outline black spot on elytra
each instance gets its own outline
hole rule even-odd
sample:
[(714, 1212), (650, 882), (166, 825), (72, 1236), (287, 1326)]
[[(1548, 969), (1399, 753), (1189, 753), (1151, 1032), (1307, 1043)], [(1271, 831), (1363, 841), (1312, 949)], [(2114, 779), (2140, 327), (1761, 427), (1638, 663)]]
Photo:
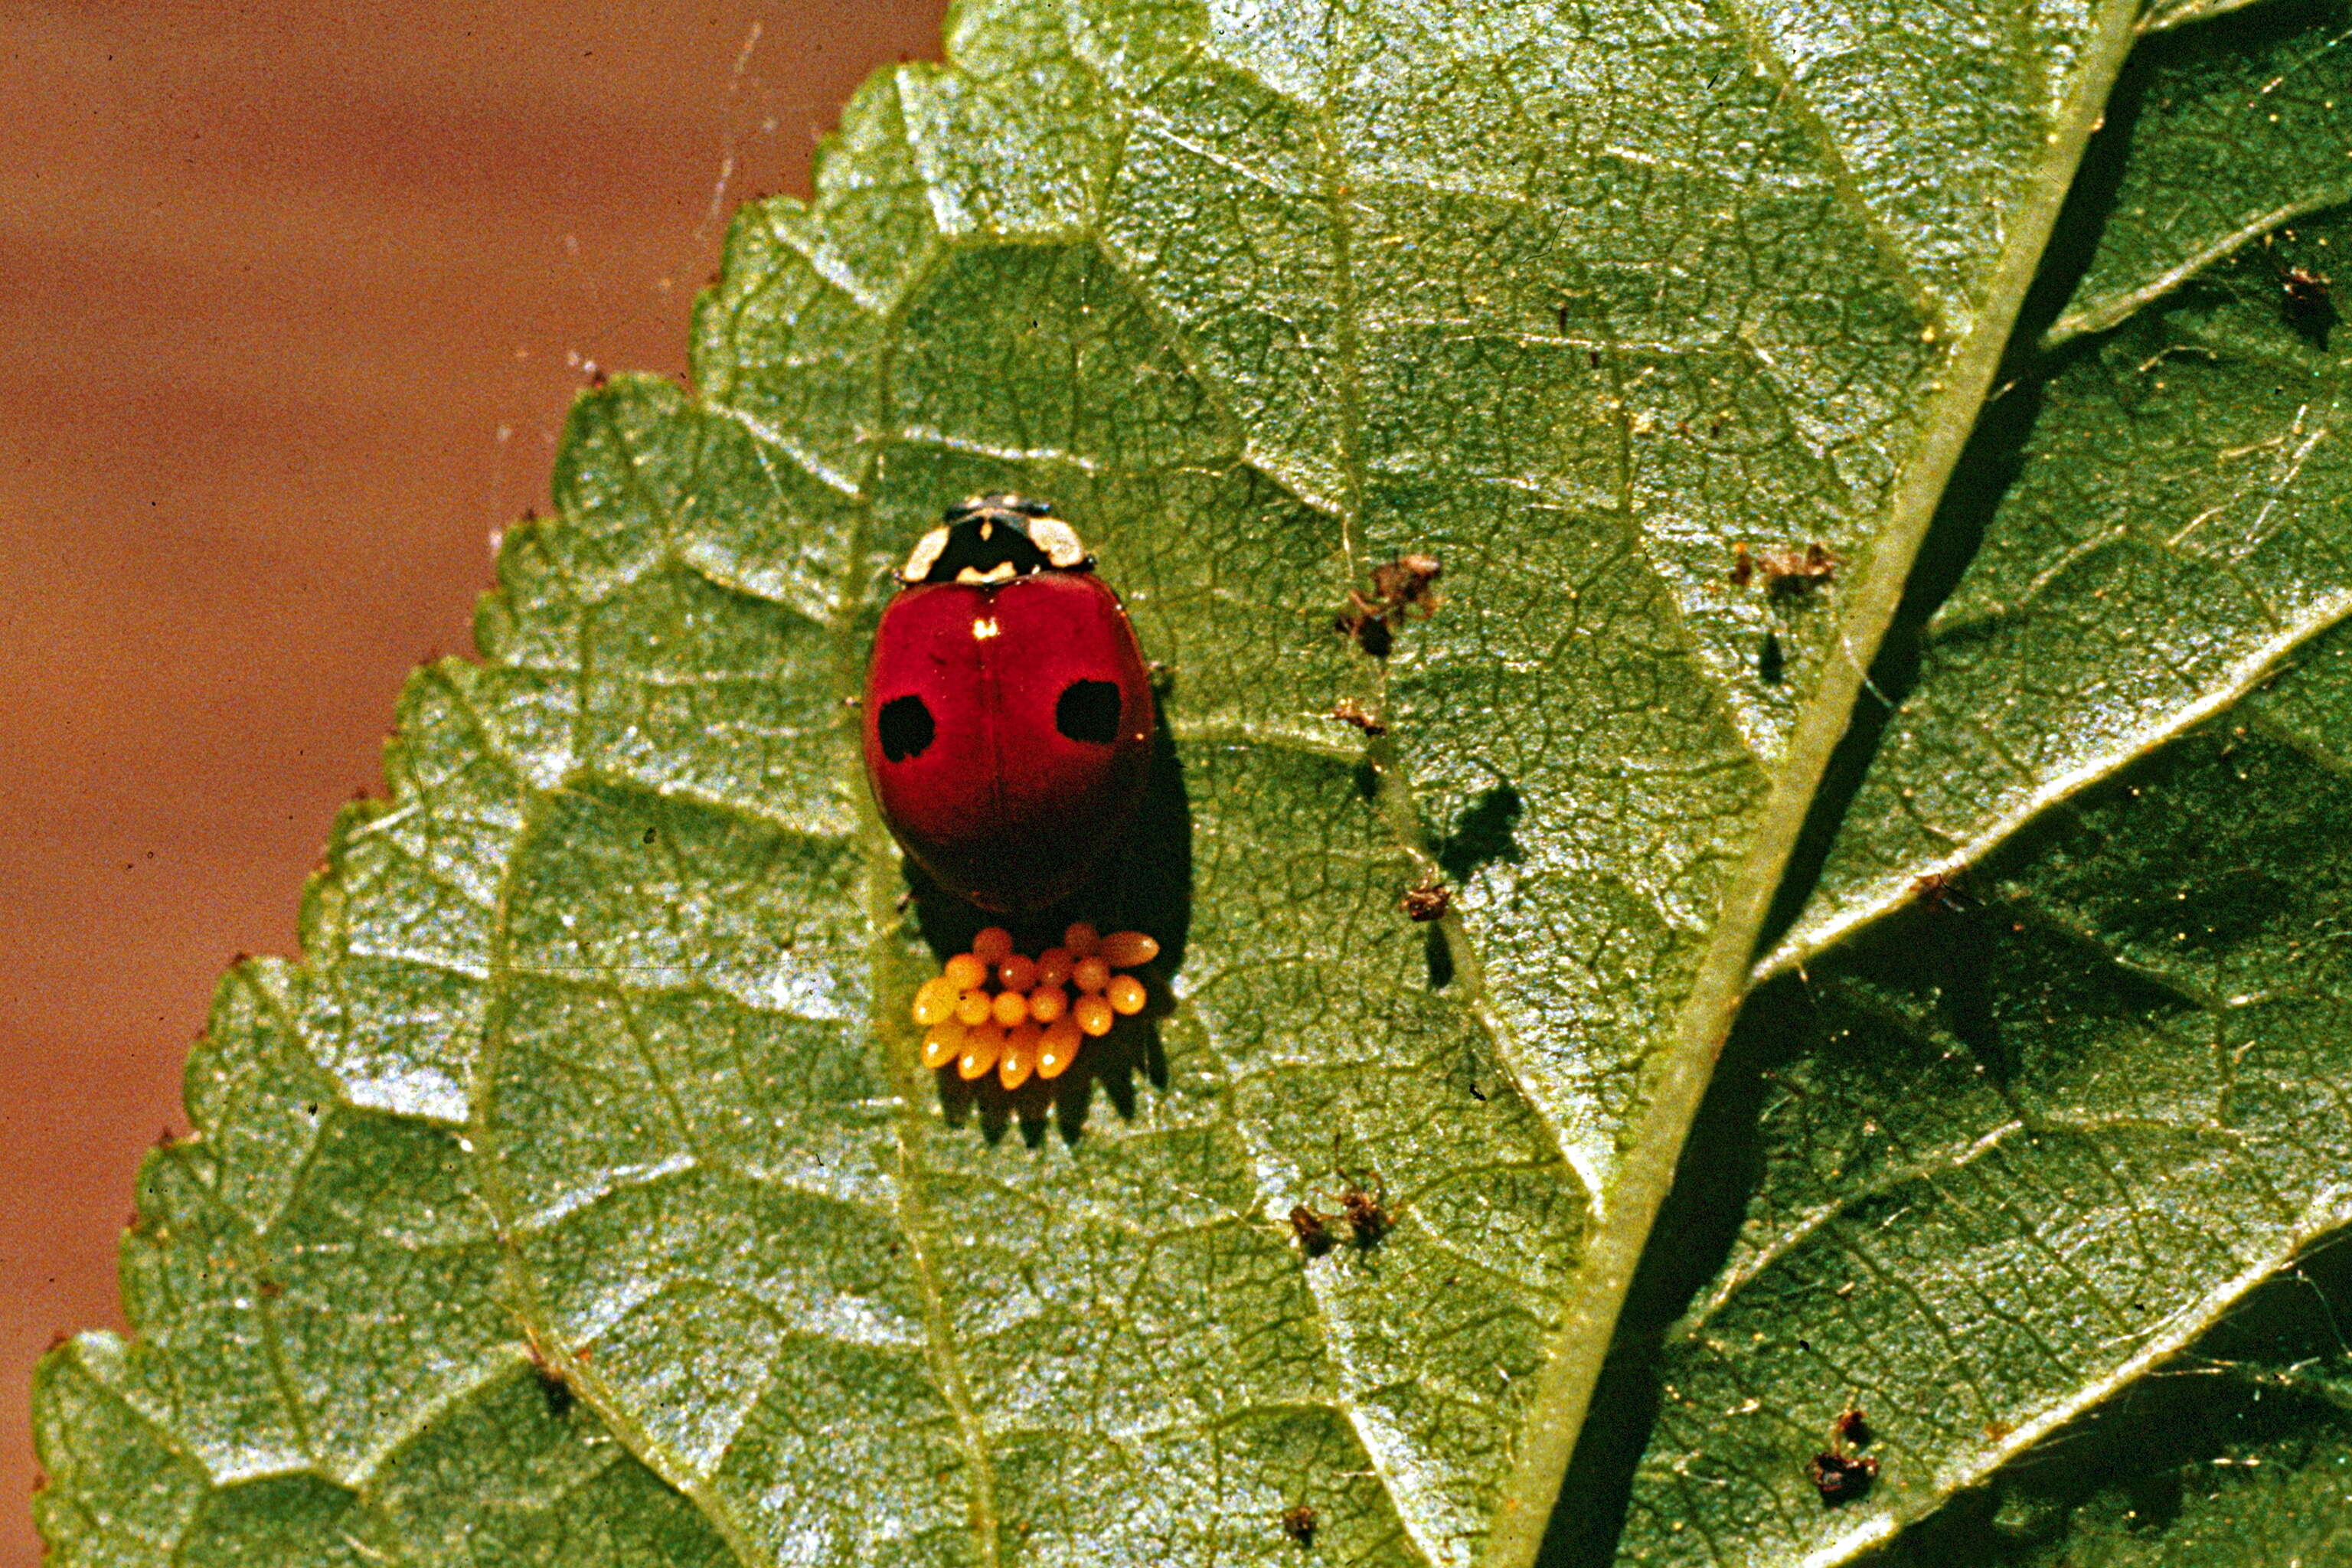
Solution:
[(936, 723), (922, 698), (909, 693), (884, 703), (877, 716), (877, 731), (887, 760), (896, 763), (921, 754), (936, 738)]
[(1120, 691), (1115, 683), (1083, 679), (1069, 685), (1056, 700), (1055, 727), (1059, 732), (1069, 739), (1097, 744), (1109, 745), (1118, 736), (1121, 708)]

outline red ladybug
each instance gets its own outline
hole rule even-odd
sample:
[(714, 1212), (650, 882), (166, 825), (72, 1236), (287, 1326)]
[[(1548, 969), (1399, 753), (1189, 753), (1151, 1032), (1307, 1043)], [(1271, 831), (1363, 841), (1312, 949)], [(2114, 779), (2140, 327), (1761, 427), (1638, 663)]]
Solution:
[(999, 493), (965, 501), (919, 542), (898, 574), (902, 585), (882, 614), (868, 669), (864, 707), (866, 770), (884, 820), (907, 853), (945, 888), (988, 910), (1013, 914), (1043, 909), (1074, 891), (1133, 819), (1147, 778), (1155, 719), (1151, 691), (1136, 637), (1116, 594), (1098, 578), (1077, 534), (1043, 502)]

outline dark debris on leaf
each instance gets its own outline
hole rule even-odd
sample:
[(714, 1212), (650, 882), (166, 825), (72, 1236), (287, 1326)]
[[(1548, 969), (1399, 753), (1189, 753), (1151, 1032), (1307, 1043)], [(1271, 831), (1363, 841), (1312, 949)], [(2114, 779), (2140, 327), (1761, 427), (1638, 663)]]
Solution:
[(1305, 1204), (1293, 1206), (1288, 1216), (1288, 1224), (1303, 1252), (1310, 1258), (1324, 1257), (1337, 1246), (1337, 1239), (1329, 1228), (1326, 1217)]
[(1815, 1455), (1808, 1467), (1810, 1479), (1826, 1506), (1840, 1506), (1865, 1496), (1879, 1472), (1877, 1460), (1864, 1456), (1851, 1456), (1825, 1450)]
[(1403, 627), (1410, 610), (1424, 618), (1433, 614), (1441, 603), (1433, 587), (1443, 573), (1442, 563), (1433, 555), (1407, 552), (1373, 569), (1371, 593), (1350, 590), (1346, 606), (1334, 620), (1335, 631), (1352, 638), (1368, 655), (1385, 658), (1393, 649), (1395, 634)]
[(1342, 1170), (1341, 1208), (1350, 1228), (1353, 1243), (1359, 1250), (1368, 1250), (1377, 1246), (1393, 1227), (1394, 1218), (1385, 1204), (1384, 1186), (1375, 1175), (1373, 1187), (1367, 1188), (1358, 1179)]
[(1767, 595), (1771, 599), (1783, 601), (1803, 597), (1832, 581), (1841, 560), (1817, 540), (1799, 548), (1755, 550), (1744, 542), (1735, 544), (1733, 563), (1726, 574), (1733, 586), (1747, 587), (1760, 572)]
[(1837, 1437), (1856, 1447), (1866, 1447), (1873, 1441), (1873, 1433), (1865, 1412), (1858, 1406), (1851, 1406), (1838, 1414), (1832, 1427)]
[(1430, 877), (1411, 888), (1401, 897), (1400, 907), (1410, 919), (1417, 922), (1433, 921), (1442, 918), (1451, 909), (1452, 892), (1444, 884)]

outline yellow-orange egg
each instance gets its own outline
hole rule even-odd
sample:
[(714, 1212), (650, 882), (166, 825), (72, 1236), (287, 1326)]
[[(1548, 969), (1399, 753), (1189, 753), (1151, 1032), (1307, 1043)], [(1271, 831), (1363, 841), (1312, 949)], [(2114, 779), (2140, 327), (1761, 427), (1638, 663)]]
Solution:
[(927, 1069), (938, 1069), (957, 1058), (964, 1047), (967, 1032), (963, 1025), (951, 1018), (933, 1024), (927, 1031), (922, 1043), (922, 1063)]
[(971, 954), (986, 964), (994, 964), (1002, 962), (1014, 949), (1012, 935), (1005, 928), (992, 926), (982, 929), (972, 939)]
[(1108, 1033), (1115, 1020), (1110, 1004), (1099, 994), (1088, 994), (1079, 996), (1072, 1005), (1070, 1014), (1085, 1035), (1098, 1037)]
[(957, 1071), (966, 1080), (977, 1079), (994, 1068), (1002, 1052), (1006, 1037), (1003, 1030), (992, 1025), (986, 1025), (968, 1031), (957, 1060)]
[(1144, 986), (1133, 977), (1122, 974), (1110, 980), (1105, 991), (1106, 999), (1112, 1009), (1121, 1015), (1133, 1015), (1141, 1011), (1148, 1000)]
[(1042, 1031), (1036, 1024), (1024, 1022), (1009, 1032), (997, 1065), (1000, 1081), (1007, 1090), (1015, 1089), (1027, 1080), (1036, 1067)]
[(1035, 1065), (1036, 1075), (1042, 1079), (1052, 1079), (1061, 1075), (1074, 1061), (1083, 1041), (1084, 1035), (1075, 1017), (1066, 1014), (1043, 1031)]
[(1154, 938), (1144, 932), (1129, 931), (1116, 932), (1103, 938), (1100, 952), (1102, 957), (1115, 968), (1129, 968), (1150, 962), (1159, 952), (1160, 947)]
[(912, 1005), (912, 1015), (915, 1022), (925, 1025), (935, 1024), (953, 1016), (961, 988), (942, 974), (926, 982), (916, 992)]
[(972, 954), (960, 953), (949, 959), (943, 966), (943, 977), (953, 984), (959, 990), (970, 990), (984, 984), (988, 975), (988, 963)]

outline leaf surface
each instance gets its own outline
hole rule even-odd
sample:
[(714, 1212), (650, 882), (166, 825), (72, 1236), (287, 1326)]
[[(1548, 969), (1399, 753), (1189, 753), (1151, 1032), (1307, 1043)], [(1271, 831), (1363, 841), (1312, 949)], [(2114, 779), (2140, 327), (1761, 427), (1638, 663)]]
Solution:
[[(125, 1268), (135, 1342), (85, 1336), (44, 1373), (45, 1526), (67, 1562), (314, 1560), (976, 1563), (1297, 1562), (1281, 1514), (1313, 1507), (1317, 1552), (1360, 1563), (1524, 1564), (1533, 1559), (1625, 1291), (1737, 1005), (1770, 896), (1985, 392), (2133, 30), (2129, 7), (2027, 6), (1986, 27), (1833, 7), (1187, 5), (968, 5), (941, 67), (904, 66), (860, 92), (804, 203), (747, 208), (695, 323), (697, 393), (627, 379), (583, 398), (558, 463), (556, 516), (509, 534), (472, 665), (439, 665), (411, 683), (383, 801), (347, 815), (306, 910), (304, 963), (234, 974), (189, 1084), (198, 1139), (151, 1161)], [(908, 885), (859, 777), (853, 700), (889, 566), (952, 500), (997, 488), (1050, 496), (1080, 528), (1172, 679), (1151, 806), (1100, 911), (1161, 937), (1165, 1010), (1049, 1098), (968, 1105), (919, 1069), (906, 1004), (957, 924)], [(2264, 1163), (2284, 1134), (2215, 1109), (2219, 950), (2113, 1043), (2097, 979), (2039, 979), (2063, 1037), (2155, 1053), (2020, 1106), (1937, 1055), (1935, 984), (1855, 968), (1823, 986), (1869, 1026), (1882, 1090), (1951, 1077), (1890, 1163), (1929, 1185), (2005, 1117), (2106, 1179), (2119, 1232), (2176, 1158), (2218, 1186), (2259, 1169), (2276, 1192), (2227, 1235), (2187, 1216), (2200, 1267), (2271, 1268), (2334, 1219)], [(1775, 1524), (1737, 1549), (1769, 1563), (1918, 1516), (2013, 1449), (1938, 1415), (1864, 1512), (1824, 1517), (1776, 1451), (1721, 1450)], [(1717, 1311), (1792, 1321), (1763, 1302), (1853, 1189), (1802, 1137), (1770, 1148), (1751, 1268)], [(2049, 965), (2141, 963), (2114, 907), (2133, 834), (2090, 826), (2077, 881), (2013, 873)], [(2211, 339), (2200, 400), (2158, 412), (2203, 438), (2286, 439), (2231, 356), (2260, 358), (2228, 298), (2131, 329)], [(1445, 605), (1377, 660), (1331, 630), (1349, 591), (1404, 550), (1442, 556)], [(1339, 1166), (1376, 1173), (1399, 1224), (1376, 1248), (1302, 1259), (1283, 1216), (1332, 1197)], [(2198, 602), (2194, 620), (2323, 619), (2276, 552), (2320, 536), (2252, 521), (2242, 598)], [(2072, 1342), (1984, 1401), (2044, 1426), (2088, 1402), (2115, 1366)], [(1809, 596), (1729, 583), (1734, 554), (1820, 543), (1839, 564)], [(1723, 1508), (1636, 1491), (1668, 1554)], [(2130, 1357), (2199, 1321), (2178, 1300), (2119, 1317)], [(1943, 860), (1908, 842), (1855, 848), (1867, 890)], [(1960, 1289), (1923, 1232), (1885, 1299)], [(1722, 1434), (1662, 1404), (1654, 1470)], [(1398, 897), (1432, 873), (1456, 890), (1433, 931), (1406, 921)], [(1685, 1383), (1754, 1377), (1710, 1363), (1702, 1324), (1675, 1343)], [(2154, 246), (2107, 273), (2126, 293), (2163, 270)], [(1988, 562), (2067, 547), (2000, 528)], [(1949, 1368), (1926, 1355), (1883, 1373), (1890, 1395)], [(2264, 758), (2321, 767), (2284, 718)], [(2069, 764), (2043, 756), (2021, 770), (2039, 805)], [(2278, 819), (2230, 827), (2276, 865)], [(2235, 670), (2253, 633), (2225, 628), (2210, 657)], [(2059, 1268), (2020, 1221), (2017, 1268)], [(1330, 716), (1346, 700), (1386, 724), (1374, 738)], [(2079, 363), (2117, 377), (2121, 338)], [(2289, 358), (2322, 397), (2334, 367)]]
[(2252, 1563), (2319, 1565), (2342, 1560), (2352, 1542), (2352, 1365), (2339, 1324), (2352, 1295), (2352, 1254), (2339, 1242), (2322, 1248), (2255, 1292), (2158, 1377), (2147, 1380), (2095, 1416), (2063, 1427), (1996, 1483), (1906, 1538), (1890, 1562), (1924, 1564), (1961, 1555), (2051, 1567), (2137, 1568), (2160, 1563), (2204, 1568)]
[[(2087, 795), (1977, 877), (1968, 905), (1921, 910), (1759, 1005), (1750, 1019), (1757, 1182), (1727, 1264), (1664, 1337), (1655, 1432), (1634, 1481), (1624, 1550), (1638, 1561), (1705, 1563), (1844, 1562), (1893, 1535), (2191, 1344), (2310, 1246), (2352, 1219), (2352, 1153), (2342, 1089), (2352, 1067), (2352, 950), (2346, 942), (2352, 803), (2341, 743), (2352, 731), (2352, 636), (2336, 633), (2271, 690)], [(1882, 1475), (1865, 1500), (1825, 1509), (1805, 1473), (1848, 1402), (1869, 1412)]]
[[(2352, 447), (2347, 447), (2347, 368), (2326, 311), (2297, 320), (2284, 306), (2280, 279), (2290, 266), (2326, 273), (2334, 253), (2352, 254), (2352, 226), (2334, 206), (2352, 175), (2352, 15), (2333, 7), (2262, 11), (2154, 40), (2120, 90), (2112, 198), (2085, 274), (2042, 342), (2051, 353), (2021, 364), (1990, 414), (1979, 457), (1946, 501), (1948, 530), (1981, 532), (1981, 543), (1920, 635), (1914, 686), (1891, 716), (1804, 913), (1761, 966), (1778, 973), (1911, 899), (1916, 878), (1964, 869), (2053, 803), (2117, 771), (2238, 700), (2298, 646), (2352, 613)], [(2294, 220), (2273, 248), (2248, 239)]]
[(2109, 186), (2089, 262), (2065, 307), (2042, 335), (2045, 347), (2111, 328), (2238, 249), (2286, 227), (2274, 245), (2280, 267), (2305, 263), (2323, 274), (2331, 270), (2326, 245), (2301, 240), (2290, 225), (2352, 198), (2352, 97), (2347, 97), (2346, 31), (2352, 16), (2342, 5), (2284, 4), (2223, 24), (2152, 38), (2137, 49), (2110, 103), (2114, 144), (2101, 184)]

